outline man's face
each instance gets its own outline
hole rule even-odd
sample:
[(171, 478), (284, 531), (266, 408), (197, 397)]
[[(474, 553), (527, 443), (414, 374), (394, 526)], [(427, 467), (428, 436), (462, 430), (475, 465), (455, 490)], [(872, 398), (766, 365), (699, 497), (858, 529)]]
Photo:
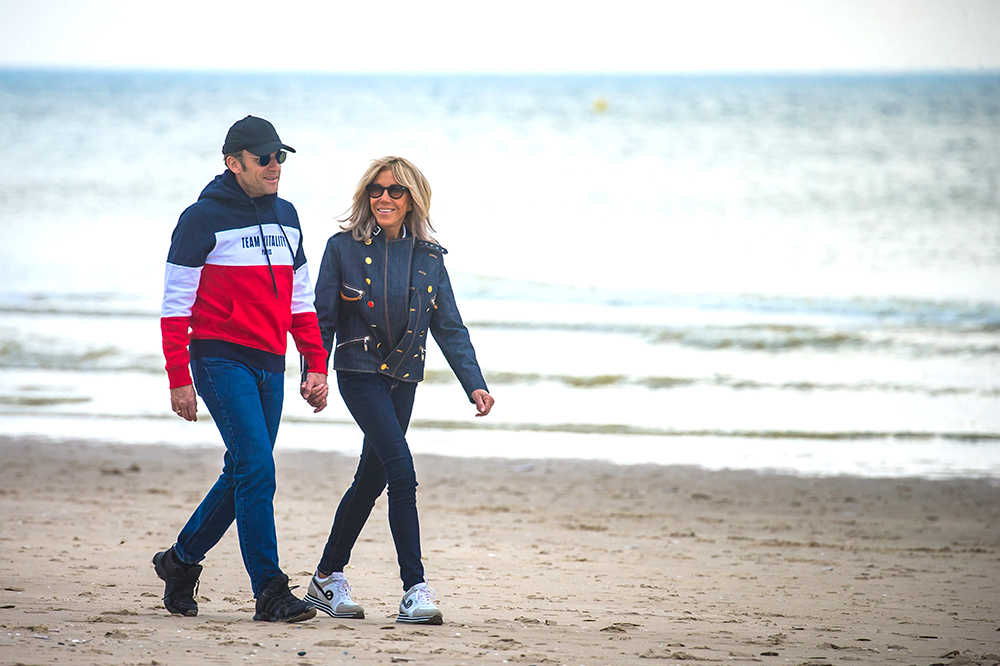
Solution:
[(276, 193), (280, 177), (281, 167), (277, 159), (277, 153), (272, 153), (266, 166), (260, 166), (259, 157), (245, 150), (241, 154), (242, 160), (230, 159), (227, 164), (233, 172), (238, 183), (247, 195), (253, 198)]

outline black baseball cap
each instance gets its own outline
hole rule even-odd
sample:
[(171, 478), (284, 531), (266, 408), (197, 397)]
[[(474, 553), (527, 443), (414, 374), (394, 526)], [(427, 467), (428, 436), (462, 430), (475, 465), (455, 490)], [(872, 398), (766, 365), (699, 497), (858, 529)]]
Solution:
[(249, 115), (238, 121), (229, 129), (222, 150), (223, 154), (235, 153), (244, 150), (258, 156), (271, 154), (281, 149), (294, 153), (297, 152), (292, 148), (282, 143), (276, 131), (271, 123), (264, 119)]

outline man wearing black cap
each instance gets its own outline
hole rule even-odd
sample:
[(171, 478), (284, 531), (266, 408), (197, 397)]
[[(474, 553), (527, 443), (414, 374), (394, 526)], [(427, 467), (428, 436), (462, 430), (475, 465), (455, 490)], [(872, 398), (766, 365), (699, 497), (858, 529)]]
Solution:
[(322, 344), (297, 214), (291, 203), (276, 197), (282, 164), (291, 148), (281, 142), (271, 122), (249, 115), (231, 126), (222, 149), (227, 169), (204, 188), (197, 202), (183, 212), (173, 232), (167, 260), (161, 328), (173, 412), (189, 421), (197, 420), (196, 388), (219, 429), (227, 449), (221, 475), (181, 531), (174, 546), (153, 556), (154, 571), (166, 584), (163, 601), (169, 613), (194, 617), (199, 610), (194, 597), (202, 567), (199, 563), (236, 521), (242, 555), (256, 599), (255, 620), (295, 622), (313, 618), (316, 609), (290, 593), (287, 576), (279, 569), (273, 507), (275, 471), (272, 453), (282, 409), (286, 345), (289, 332), (308, 367), (299, 392), (318, 413), (327, 403), (327, 354)]

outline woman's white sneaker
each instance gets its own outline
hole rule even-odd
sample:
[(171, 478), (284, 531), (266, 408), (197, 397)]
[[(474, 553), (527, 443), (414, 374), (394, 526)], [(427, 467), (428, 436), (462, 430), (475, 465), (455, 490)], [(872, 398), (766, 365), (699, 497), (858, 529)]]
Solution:
[(399, 614), (397, 618), (397, 622), (439, 625), (443, 622), (442, 614), (433, 601), (436, 596), (435, 591), (425, 583), (419, 583), (405, 593), (399, 605)]
[(342, 572), (336, 572), (327, 577), (320, 577), (318, 573), (314, 575), (310, 583), (308, 591), (304, 599), (317, 609), (335, 618), (348, 618), (361, 619), (365, 618), (363, 608), (352, 600), (350, 593), (352, 588)]

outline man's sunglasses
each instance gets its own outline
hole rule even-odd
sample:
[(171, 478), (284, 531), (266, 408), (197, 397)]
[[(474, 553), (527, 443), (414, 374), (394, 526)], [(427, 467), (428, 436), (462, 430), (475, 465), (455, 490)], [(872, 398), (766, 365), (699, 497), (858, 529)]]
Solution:
[(382, 196), (383, 192), (387, 191), (391, 199), (400, 199), (404, 194), (408, 192), (408, 188), (397, 184), (391, 185), (387, 188), (379, 184), (373, 183), (366, 186), (367, 194), (372, 198), (378, 198)]
[[(271, 154), (258, 156), (254, 155), (252, 157), (256, 157), (261, 167), (266, 167), (271, 161)], [(287, 157), (287, 152), (283, 150), (280, 150), (275, 153), (275, 158), (278, 164), (283, 164)]]

